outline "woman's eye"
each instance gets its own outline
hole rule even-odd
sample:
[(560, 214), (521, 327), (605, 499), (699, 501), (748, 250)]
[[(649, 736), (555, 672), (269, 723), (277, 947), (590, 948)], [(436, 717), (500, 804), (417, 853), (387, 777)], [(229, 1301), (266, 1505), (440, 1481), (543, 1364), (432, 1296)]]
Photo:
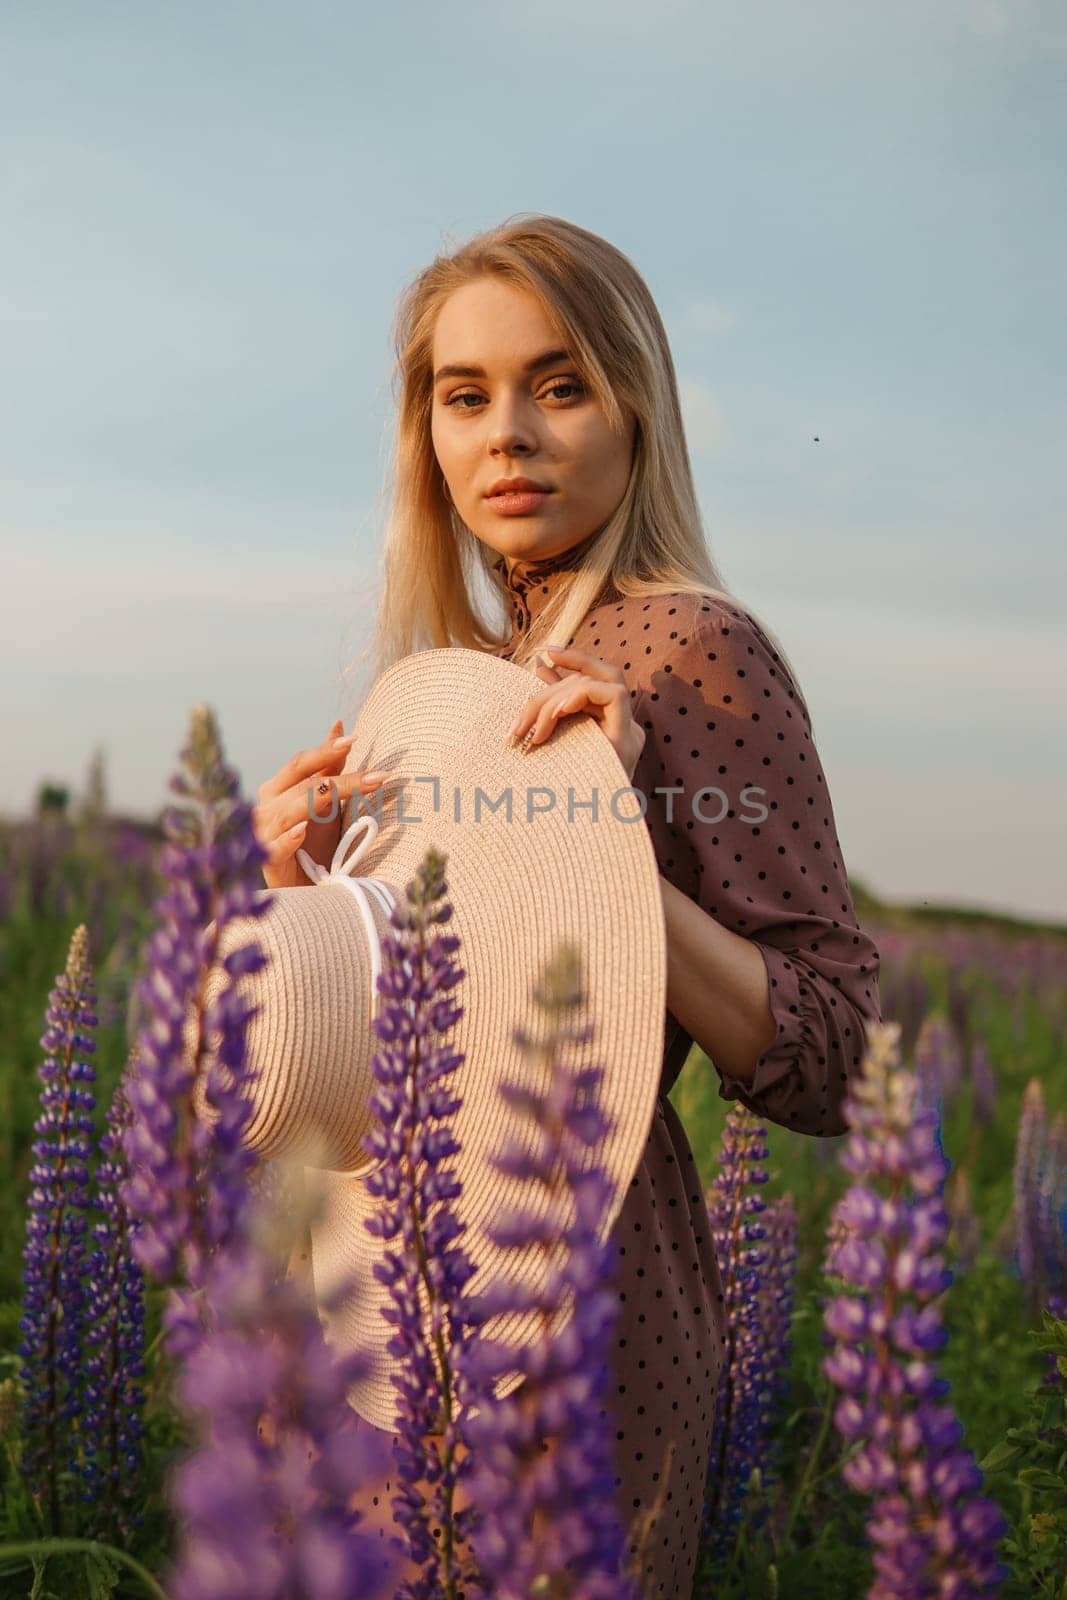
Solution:
[[(471, 391), (465, 391), (449, 398), (444, 404), (451, 407), (459, 406), (459, 409), (472, 410), (477, 408), (464, 405), (460, 402), (471, 400), (477, 401), (485, 397)], [(574, 391), (579, 394), (584, 392), (584, 386), (579, 380), (559, 380), (542, 392), (546, 394), (552, 394), (561, 389)]]
[(578, 380), (559, 380), (558, 382), (550, 386), (549, 390), (545, 391), (550, 393), (561, 388), (582, 392), (584, 387)]

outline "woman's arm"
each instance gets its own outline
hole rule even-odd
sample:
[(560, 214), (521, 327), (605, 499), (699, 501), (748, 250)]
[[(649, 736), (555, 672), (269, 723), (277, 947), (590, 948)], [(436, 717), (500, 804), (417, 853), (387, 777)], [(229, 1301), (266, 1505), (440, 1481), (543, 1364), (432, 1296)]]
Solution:
[(668, 966), (666, 1007), (707, 1056), (732, 1079), (751, 1084), (758, 1059), (776, 1039), (777, 1026), (770, 1004), (770, 983), (766, 964), (758, 948), (749, 940), (726, 929), (661, 875), (659, 880), (665, 916)]
[(648, 798), (646, 820), (666, 887), (662, 893), (668, 929), (668, 1010), (708, 1055), (721, 1080), (720, 1094), (783, 1126), (817, 1136), (844, 1132), (843, 1104), (850, 1081), (861, 1068), (867, 1022), (879, 1016), (878, 950), (856, 920), (827, 785), (802, 697), (766, 636), (744, 608), (704, 597), (692, 617), (678, 608), (678, 633), (636, 709), (648, 736), (632, 781)]

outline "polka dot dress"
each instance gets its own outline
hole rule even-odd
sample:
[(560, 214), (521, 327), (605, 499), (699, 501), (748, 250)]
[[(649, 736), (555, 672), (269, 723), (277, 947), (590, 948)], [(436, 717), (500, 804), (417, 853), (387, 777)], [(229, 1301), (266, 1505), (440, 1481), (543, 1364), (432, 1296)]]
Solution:
[[(646, 821), (662, 874), (723, 926), (756, 942), (766, 964), (777, 1034), (746, 1085), (719, 1071), (719, 1093), (790, 1129), (816, 1136), (844, 1132), (841, 1106), (849, 1076), (862, 1060), (865, 1022), (879, 1018), (878, 951), (857, 925), (826, 784), (803, 699), (757, 622), (741, 605), (712, 596), (676, 594), (643, 599), (619, 596), (611, 586), (566, 644), (622, 667), (646, 742), (632, 781), (647, 800)], [(668, 1096), (693, 1042), (668, 1013), (659, 1097), (647, 1146), (616, 1225), (618, 1306), (605, 1407), (614, 1441), (617, 1510), (629, 1532), (628, 1553), (646, 1532), (641, 1579), (645, 1600), (690, 1600), (716, 1392), (724, 1355), (723, 1295), (698, 1169), (685, 1131)], [(581, 560), (583, 545), (556, 558), (498, 564), (511, 611), (512, 638), (497, 654), (508, 658), (563, 574)], [(391, 1532), (388, 1482), (369, 1525)]]

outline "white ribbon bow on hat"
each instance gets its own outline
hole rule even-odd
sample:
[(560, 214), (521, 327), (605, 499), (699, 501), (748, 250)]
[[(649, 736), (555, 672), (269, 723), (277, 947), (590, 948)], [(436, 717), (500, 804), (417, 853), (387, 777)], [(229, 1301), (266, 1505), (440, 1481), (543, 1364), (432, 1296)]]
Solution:
[[(314, 885), (340, 884), (351, 890), (359, 905), (370, 947), (372, 974), (370, 1004), (373, 1018), (377, 997), (377, 981), (382, 965), (381, 944), (369, 898), (370, 893), (375, 896), (388, 917), (396, 905), (395, 898), (385, 884), (375, 878), (354, 876), (354, 870), (361, 858), (373, 848), (379, 829), (378, 820), (369, 813), (362, 813), (341, 836), (328, 869), (311, 858), (302, 847), (296, 853), (296, 858)], [(347, 848), (362, 828), (365, 836), (345, 860)]]

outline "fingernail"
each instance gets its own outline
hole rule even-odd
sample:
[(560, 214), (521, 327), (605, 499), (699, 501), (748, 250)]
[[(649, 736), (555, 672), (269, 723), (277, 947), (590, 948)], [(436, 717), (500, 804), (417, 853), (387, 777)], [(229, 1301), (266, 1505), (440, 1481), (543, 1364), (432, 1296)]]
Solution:
[(540, 663), (548, 667), (554, 667), (555, 663), (546, 650), (542, 650), (539, 654), (538, 659)]
[(375, 783), (383, 782), (390, 774), (388, 770), (382, 769), (372, 769), (361, 774), (361, 781)]
[(293, 826), (290, 830), (290, 837), (297, 837), (301, 835), (307, 827), (308, 823), (305, 820)]
[(353, 743), (357, 736), (355, 732), (337, 738), (332, 741), (331, 748), (336, 749), (340, 749), (349, 746)]

